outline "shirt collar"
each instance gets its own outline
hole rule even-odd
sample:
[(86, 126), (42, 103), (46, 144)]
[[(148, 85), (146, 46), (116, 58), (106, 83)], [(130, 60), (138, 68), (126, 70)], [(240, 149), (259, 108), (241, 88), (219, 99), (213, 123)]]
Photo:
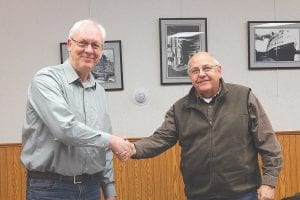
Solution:
[[(68, 83), (71, 84), (75, 82), (80, 82), (80, 78), (74, 69), (69, 62), (69, 60), (66, 60), (63, 64), (64, 72), (65, 72)], [(90, 72), (89, 76), (86, 86), (87, 87), (96, 87), (96, 82), (92, 74)]]
[(219, 95), (222, 90), (222, 82), (220, 82), (220, 86), (218, 92), (213, 96), (209, 98), (206, 98), (204, 97), (195, 90), (195, 95), (197, 99), (202, 100), (207, 103), (210, 103), (215, 97)]
[[(191, 107), (195, 104), (198, 104), (200, 102), (205, 102), (204, 100), (200, 98), (196, 91), (195, 87), (192, 87), (191, 90), (190, 90), (186, 100), (184, 103), (186, 107)], [(227, 92), (228, 91), (224, 81), (222, 77), (220, 80), (220, 86), (221, 86), (217, 94), (213, 97), (211, 102), (209, 103), (213, 103), (214, 102), (216, 98), (224, 96)]]

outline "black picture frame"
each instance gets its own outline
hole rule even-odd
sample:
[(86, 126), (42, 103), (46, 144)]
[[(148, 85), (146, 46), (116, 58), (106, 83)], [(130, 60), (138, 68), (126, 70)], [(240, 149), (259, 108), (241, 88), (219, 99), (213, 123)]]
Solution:
[(160, 65), (161, 85), (180, 84), (190, 84), (191, 82), (188, 76), (187, 71), (187, 63), (190, 57), (197, 52), (202, 51), (207, 51), (207, 18), (159, 18), (159, 30), (160, 52)]
[[(123, 90), (123, 82), (122, 59), (122, 55), (121, 40), (107, 40), (109, 41), (105, 41), (103, 54), (100, 60), (96, 65), (92, 72), (91, 72), (94, 77), (96, 81), (102, 85), (106, 91), (110, 91)], [(60, 58), (62, 64), (68, 57), (68, 54), (67, 43), (60, 43)]]
[(263, 69), (295, 69), (300, 68), (300, 48), (299, 44), (300, 40), (300, 21), (248, 21), (247, 25), (248, 27), (248, 69), (252, 70)]

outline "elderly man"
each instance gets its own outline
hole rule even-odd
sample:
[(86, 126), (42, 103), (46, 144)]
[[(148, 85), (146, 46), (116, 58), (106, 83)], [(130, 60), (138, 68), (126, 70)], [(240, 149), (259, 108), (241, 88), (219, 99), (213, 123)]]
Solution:
[(68, 43), (69, 59), (60, 65), (43, 68), (34, 76), (28, 91), (28, 98), (26, 114), (22, 135), (23, 149), (21, 155), (21, 161), (27, 169), (27, 200), (54, 199), (79, 199), (100, 200), (100, 188), (101, 186), (106, 200), (114, 200), (116, 195), (113, 173), (112, 151), (116, 153), (125, 152), (125, 155), (131, 153), (129, 142), (116, 136), (111, 135), (111, 125), (107, 107), (107, 103), (104, 89), (97, 83), (90, 72), (102, 56), (105, 35), (105, 31), (102, 26), (91, 20), (83, 20), (75, 23), (69, 33)]
[[(281, 148), (277, 140), (268, 118), (261, 104), (249, 88), (240, 85), (225, 83), (222, 77), (222, 69), (220, 64), (209, 52), (199, 52), (188, 61), (188, 74), (193, 86), (188, 94), (174, 103), (166, 114), (165, 119), (160, 128), (156, 130), (152, 136), (143, 139), (132, 144), (133, 153), (132, 158), (140, 159), (156, 156), (174, 145), (178, 142), (181, 147), (181, 170), (185, 186), (185, 193), (188, 200), (272, 200), (274, 196), (274, 189), (282, 164)], [(262, 176), (261, 178), (258, 161), (258, 152), (262, 158)]]

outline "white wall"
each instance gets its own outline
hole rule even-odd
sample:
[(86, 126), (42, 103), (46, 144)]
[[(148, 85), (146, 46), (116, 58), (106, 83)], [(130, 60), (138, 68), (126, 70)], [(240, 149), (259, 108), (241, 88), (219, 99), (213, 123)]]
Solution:
[[(107, 40), (122, 40), (124, 91), (107, 92), (109, 100), (114, 133), (118, 135), (132, 137), (140, 137), (150, 135), (161, 123), (167, 109), (179, 98), (186, 94), (190, 86), (186, 85), (160, 86), (159, 40), (158, 18), (169, 17), (206, 17), (208, 24), (208, 49), (222, 62), (225, 81), (243, 84), (251, 87), (264, 106), (276, 131), (300, 130), (300, 110), (298, 105), (300, 101), (300, 85), (298, 80), (300, 76), (300, 69), (290, 70), (275, 70), (249, 71), (247, 65), (248, 54), (247, 47), (247, 21), (256, 20), (299, 20), (300, 0), (164, 0), (151, 0), (147, 1), (135, 0), (63, 0), (0, 0), (0, 98), (0, 143), (21, 142), (21, 130), (26, 104), (26, 92), (29, 82), (36, 71), (45, 66), (60, 63), (59, 42), (66, 41), (68, 31), (72, 24), (79, 19), (92, 18), (103, 24), (107, 31)], [(150, 100), (146, 106), (136, 106), (132, 100), (132, 95), (137, 88), (146, 88), (149, 92)]]

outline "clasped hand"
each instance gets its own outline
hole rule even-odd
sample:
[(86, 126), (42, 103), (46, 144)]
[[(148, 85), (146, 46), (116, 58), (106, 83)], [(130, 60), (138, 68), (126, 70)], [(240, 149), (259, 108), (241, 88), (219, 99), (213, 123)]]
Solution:
[(136, 153), (136, 150), (134, 144), (129, 142), (126, 138), (122, 138), (117, 136), (111, 135), (109, 143), (109, 147), (112, 151), (121, 161), (125, 161), (129, 159), (130, 157)]

